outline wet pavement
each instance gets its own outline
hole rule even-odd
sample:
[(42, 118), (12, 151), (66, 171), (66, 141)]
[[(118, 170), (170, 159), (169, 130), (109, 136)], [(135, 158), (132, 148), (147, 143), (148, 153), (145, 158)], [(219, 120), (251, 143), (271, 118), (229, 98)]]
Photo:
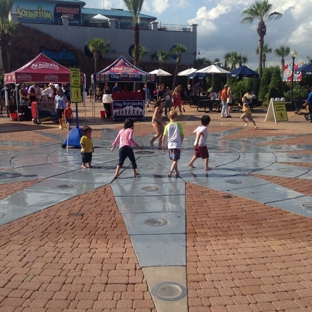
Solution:
[(180, 118), (185, 133), (178, 177), (167, 177), (171, 163), (166, 152), (148, 147), (153, 130), (148, 120), (135, 123), (135, 138), (142, 148), (135, 150), (140, 175), (133, 179), (131, 165), (127, 160), (119, 178), (113, 181), (119, 151), (110, 152), (110, 146), (122, 124), (89, 117), (88, 123), (94, 128), (93, 134), (95, 149), (91, 169), (82, 169), (79, 149), (61, 147), (67, 132), (49, 124), (34, 128), (30, 123), (14, 125), (3, 118), (0, 122), (0, 237), (0, 311), (134, 311), (138, 312), (207, 311), (312, 311), (312, 262), (311, 236), (312, 232), (312, 144), (311, 125), (299, 116), (289, 116), (290, 122), (281, 124), (265, 123), (263, 112), (254, 113), (259, 129), (244, 128), (238, 114), (225, 121), (212, 112), (208, 142), (211, 171), (203, 171), (203, 160), (197, 159), (194, 170), (187, 165), (193, 154), (194, 137), (191, 133), (199, 124), (200, 114), (187, 107), (188, 113)]

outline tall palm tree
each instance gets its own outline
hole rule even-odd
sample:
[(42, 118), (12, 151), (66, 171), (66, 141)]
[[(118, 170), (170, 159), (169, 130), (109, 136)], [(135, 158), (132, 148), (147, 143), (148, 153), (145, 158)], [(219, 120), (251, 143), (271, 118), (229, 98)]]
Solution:
[[(271, 53), (272, 53), (272, 49), (270, 48), (268, 44), (264, 44), (263, 46), (262, 55), (262, 67), (265, 68), (266, 62), (266, 54)], [(256, 54), (259, 55), (259, 46), (256, 50)]]
[(8, 72), (11, 70), (10, 65), (10, 61), (9, 54), (8, 52), (11, 41), (12, 36), (16, 33), (16, 29), (17, 23), (10, 22), (8, 19), (8, 15), (12, 8), (12, 7), (14, 0), (0, 0), (0, 8), (1, 6), (0, 15), (0, 47), (2, 59), (3, 68), (4, 72)]
[(238, 53), (234, 51), (230, 52), (227, 52), (224, 57), (225, 61), (226, 64), (230, 64), (230, 70), (234, 70), (235, 69), (238, 62), (239, 61), (238, 57)]
[(173, 47), (172, 48), (170, 52), (175, 55), (177, 55), (176, 64), (176, 66), (173, 80), (173, 84), (172, 89), (174, 89), (176, 82), (177, 75), (178, 71), (178, 69), (180, 65), (182, 54), (186, 52), (186, 50), (187, 50), (185, 46), (181, 44), (178, 44)]
[(276, 56), (281, 58), (281, 67), (283, 73), (283, 69), (285, 64), (285, 60), (284, 58), (289, 55), (290, 51), (290, 47), (282, 45), (280, 46), (278, 46), (280, 47), (276, 49), (275, 48), (274, 53)]
[(139, 20), (140, 14), (144, 1), (145, 0), (123, 0), (124, 3), (129, 11), (131, 12), (134, 24), (133, 28), (134, 42), (134, 66), (139, 67), (140, 50), (139, 39)]
[(97, 65), (98, 61), (103, 55), (108, 53), (110, 45), (110, 43), (109, 42), (105, 42), (102, 38), (93, 38), (87, 42), (87, 46), (89, 49), (91, 53), (93, 53), (94, 62), (94, 66), (95, 74), (97, 71)]
[(307, 58), (310, 64), (311, 62), (312, 64), (312, 58), (308, 56), (307, 57)]
[(259, 58), (258, 63), (259, 75), (262, 76), (262, 59), (263, 53), (264, 37), (266, 34), (266, 27), (265, 20), (274, 20), (278, 19), (282, 17), (281, 13), (275, 11), (271, 13), (272, 5), (266, 0), (257, 1), (250, 7), (246, 9), (242, 12), (242, 16), (246, 16), (242, 19), (241, 23), (253, 23), (254, 20), (259, 20), (257, 31), (259, 38), (258, 44), (259, 50)]

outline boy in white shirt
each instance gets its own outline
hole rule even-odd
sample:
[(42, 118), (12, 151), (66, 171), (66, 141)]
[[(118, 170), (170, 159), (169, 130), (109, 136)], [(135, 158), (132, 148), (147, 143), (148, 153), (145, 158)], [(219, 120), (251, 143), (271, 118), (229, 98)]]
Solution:
[(201, 119), (202, 126), (199, 126), (192, 132), (197, 135), (194, 144), (195, 154), (192, 158), (188, 164), (191, 168), (196, 168), (193, 164), (197, 158), (201, 157), (204, 161), (205, 170), (210, 170), (212, 169), (208, 167), (209, 158), (209, 154), (206, 142), (208, 134), (208, 130), (207, 128), (209, 124), (211, 119), (208, 115), (204, 115)]

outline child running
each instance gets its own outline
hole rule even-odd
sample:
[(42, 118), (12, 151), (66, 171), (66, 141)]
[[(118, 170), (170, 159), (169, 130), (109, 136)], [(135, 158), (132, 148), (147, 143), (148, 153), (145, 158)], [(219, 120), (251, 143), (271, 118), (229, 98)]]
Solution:
[[(242, 107), (243, 113), (240, 117), (245, 123), (245, 128), (248, 124), (248, 121), (251, 121), (254, 125), (254, 130), (258, 129), (257, 128), (257, 126), (255, 122), (251, 113), (251, 110), (249, 106), (248, 99), (246, 96), (243, 96), (242, 101), (243, 106)], [(247, 122), (245, 118), (249, 119), (247, 120)]]
[(193, 164), (197, 158), (201, 157), (204, 161), (205, 170), (210, 170), (212, 169), (208, 167), (209, 158), (209, 154), (206, 143), (207, 138), (208, 134), (208, 130), (207, 128), (209, 124), (211, 119), (208, 115), (204, 115), (203, 117), (202, 115), (201, 122), (202, 126), (199, 126), (192, 132), (197, 135), (194, 144), (195, 154), (192, 158), (188, 164), (191, 168), (196, 168)]
[(73, 116), (73, 112), (70, 106), (70, 104), (68, 101), (67, 106), (64, 111), (64, 114), (66, 122), (67, 129), (70, 130), (70, 124), (72, 120)]
[(177, 111), (173, 110), (169, 112), (169, 117), (170, 123), (168, 123), (165, 127), (163, 136), (162, 141), (163, 145), (163, 149), (166, 150), (166, 137), (168, 137), (168, 143), (169, 157), (172, 161), (171, 169), (170, 170), (167, 177), (171, 177), (172, 174), (175, 170), (175, 176), (177, 177), (179, 176), (178, 165), (178, 160), (180, 159), (181, 149), (182, 144), (184, 137), (183, 129), (181, 124), (177, 122), (177, 118), (178, 116)]
[(134, 129), (134, 123), (132, 119), (126, 119), (124, 123), (124, 128), (120, 130), (117, 136), (112, 144), (113, 146), (110, 151), (113, 151), (119, 141), (119, 161), (117, 165), (116, 170), (114, 177), (115, 180), (117, 178), (125, 160), (128, 157), (130, 160), (132, 165), (133, 171), (133, 177), (135, 177), (140, 174), (136, 171), (137, 167), (137, 166), (133, 151), (132, 146), (137, 146), (135, 147), (140, 148), (140, 146), (134, 141), (133, 136), (134, 132), (133, 127)]
[(81, 147), (82, 163), (82, 168), (87, 168), (86, 164), (88, 164), (89, 169), (90, 168), (94, 167), (91, 164), (92, 158), (92, 154), (94, 151), (93, 142), (91, 136), (92, 132), (92, 128), (88, 126), (84, 126), (82, 130), (83, 137), (82, 135), (80, 142)]

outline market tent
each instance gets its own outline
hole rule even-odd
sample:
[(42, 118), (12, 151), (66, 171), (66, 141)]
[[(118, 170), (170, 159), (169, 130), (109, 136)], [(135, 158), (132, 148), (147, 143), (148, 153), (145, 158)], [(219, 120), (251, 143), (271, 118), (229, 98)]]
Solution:
[(303, 74), (308, 75), (312, 75), (312, 63), (307, 64), (309, 65), (305, 65), (297, 69), (296, 72), (301, 72)]
[(196, 72), (194, 73), (202, 73), (211, 74), (212, 76), (212, 88), (214, 85), (214, 81), (213, 79), (214, 75), (219, 74), (226, 74), (230, 73), (230, 72), (216, 65), (211, 65), (209, 66), (199, 70)]
[(178, 73), (177, 75), (180, 76), (188, 76), (195, 72), (196, 71), (198, 70), (196, 69), (192, 67), (192, 68), (187, 69)]
[[(70, 82), (70, 70), (64, 66), (49, 58), (42, 53), (41, 53), (29, 62), (20, 68), (10, 73), (4, 74), (4, 83), (6, 84), (15, 83), (13, 84), (28, 83), (32, 83), (36, 82), (41, 83), (49, 83), (53, 82), (58, 83), (66, 83)], [(81, 76), (81, 80), (83, 83), (83, 73)]]
[(169, 74), (171, 73), (165, 71), (161, 69), (158, 69), (154, 70), (150, 72), (149, 73), (153, 75), (162, 76), (172, 76), (172, 74)]
[(244, 65), (232, 71), (227, 75), (230, 77), (237, 77), (241, 78), (245, 77), (252, 78), (258, 78), (259, 76), (259, 74), (251, 69)]
[(111, 82), (152, 82), (156, 83), (156, 75), (151, 74), (144, 71), (136, 67), (128, 61), (122, 56), (121, 56), (107, 67), (99, 72), (92, 74), (91, 79), (92, 83)]

